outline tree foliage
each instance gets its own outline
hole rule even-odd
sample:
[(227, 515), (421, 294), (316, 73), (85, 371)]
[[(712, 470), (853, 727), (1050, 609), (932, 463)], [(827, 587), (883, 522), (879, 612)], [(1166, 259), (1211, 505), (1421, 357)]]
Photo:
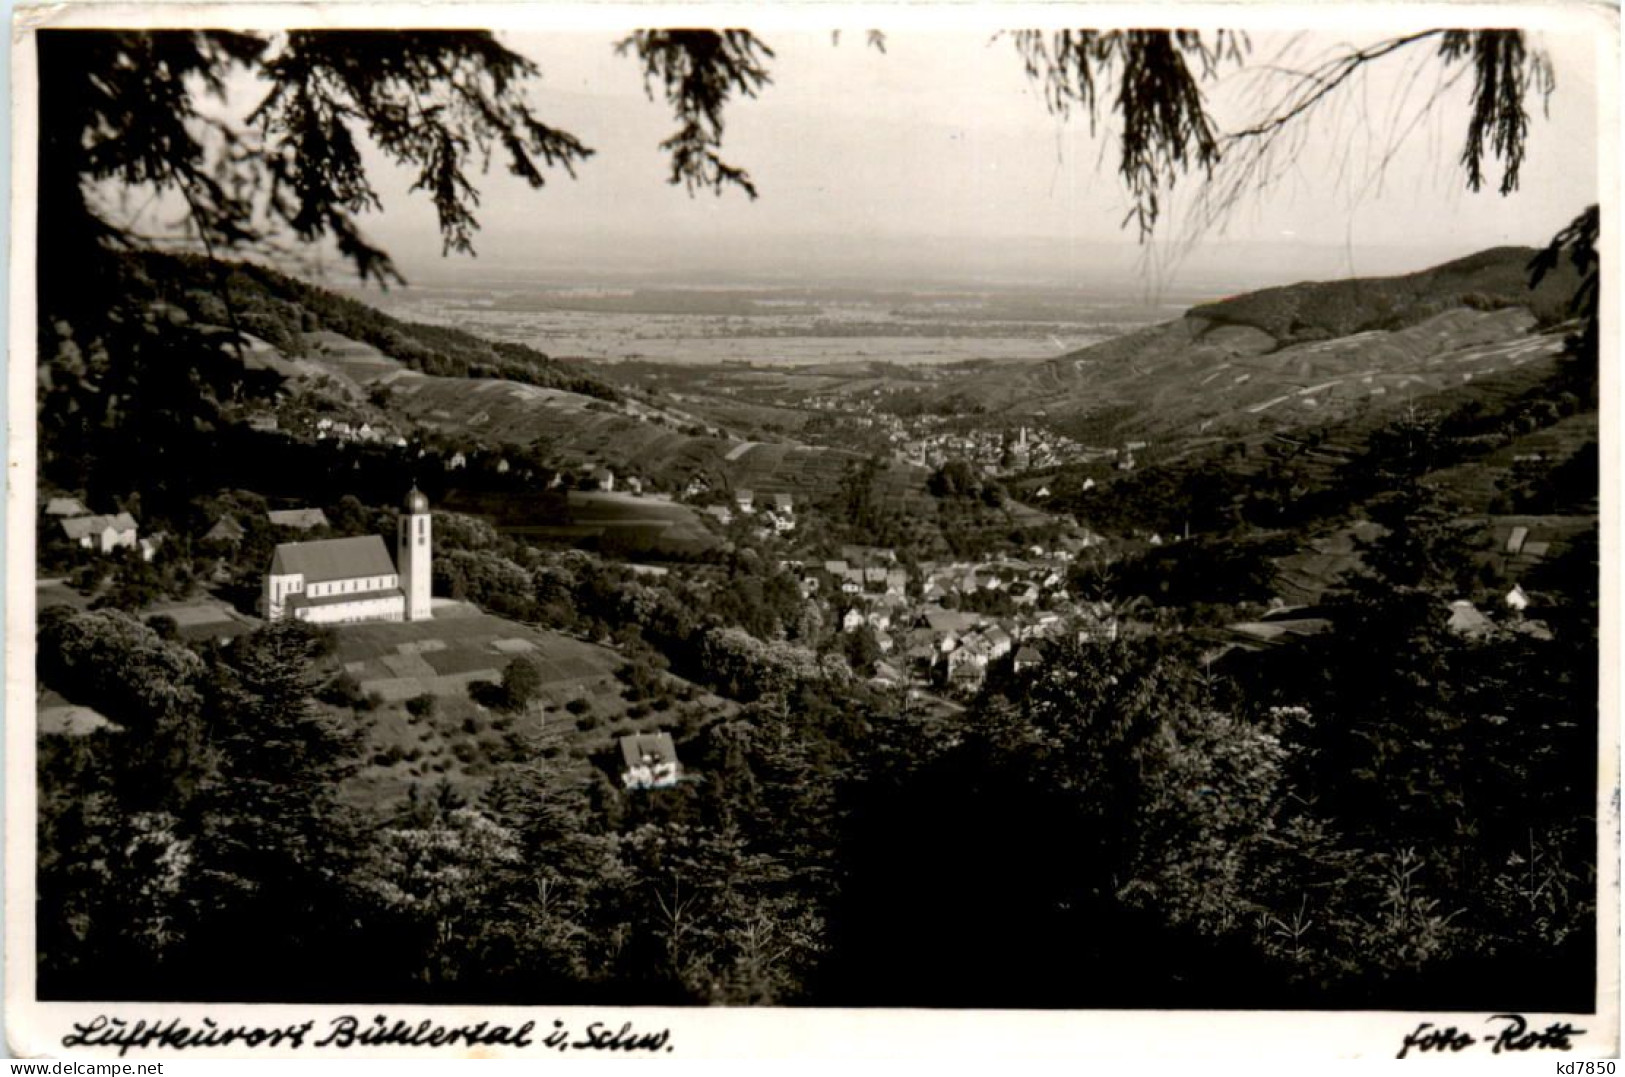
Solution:
[(725, 162), (719, 155), (724, 130), (723, 107), (735, 94), (750, 98), (771, 82), (767, 64), (775, 53), (747, 29), (721, 30), (640, 30), (617, 44), (617, 52), (634, 54), (643, 68), (646, 93), (653, 99), (656, 85), (660, 86), (679, 123), (678, 130), (660, 145), (671, 157), (670, 184), (682, 184), (691, 194), (708, 187), (720, 195), (728, 185), (739, 187), (754, 200), (758, 192), (747, 171)]

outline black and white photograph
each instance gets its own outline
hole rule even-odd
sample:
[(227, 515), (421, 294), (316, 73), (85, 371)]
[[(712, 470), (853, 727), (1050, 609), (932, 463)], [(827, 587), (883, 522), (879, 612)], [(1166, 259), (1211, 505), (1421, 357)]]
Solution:
[[(1446, 1054), (1565, 1061), (1618, 1055), (1618, 638), (1599, 521), (1616, 523), (1618, 449), (1601, 404), (1617, 387), (1618, 8), (1599, 5), (1092, 8), (1022, 7), (350, 6), (17, 8), (12, 51), (13, 213), (7, 527), (7, 1042), (19, 1057), (302, 1056), (329, 1050), (694, 1056), (757, 1010), (827, 1030), (1032, 1024), (1058, 1054), (1100, 1051), (1103, 1014), (1139, 1011), (1146, 1051), (1208, 1053), (1203, 1013), (1293, 1022), (1380, 1015), (1376, 1029), (1294, 1049), (1384, 1058)], [(807, 1035), (780, 1051), (840, 1051)]]

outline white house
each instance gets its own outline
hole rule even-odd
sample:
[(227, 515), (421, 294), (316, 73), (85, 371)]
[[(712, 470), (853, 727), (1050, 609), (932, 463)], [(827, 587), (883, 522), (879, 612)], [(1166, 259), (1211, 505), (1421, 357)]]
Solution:
[(426, 497), (415, 488), (408, 495), (400, 519), (397, 541), (397, 563), (391, 561), (382, 537), (373, 535), (277, 545), (265, 585), (265, 613), (268, 620), (295, 619), (319, 624), (431, 619), (432, 524)]
[(106, 554), (120, 548), (134, 548), (137, 544), (137, 523), (126, 511), (112, 515), (91, 515), (61, 520), (61, 526), (68, 539), (83, 548)]
[(622, 782), (629, 789), (665, 788), (675, 785), (681, 777), (681, 769), (670, 734), (665, 732), (648, 734), (635, 734), (621, 737), (619, 741), (623, 764)]

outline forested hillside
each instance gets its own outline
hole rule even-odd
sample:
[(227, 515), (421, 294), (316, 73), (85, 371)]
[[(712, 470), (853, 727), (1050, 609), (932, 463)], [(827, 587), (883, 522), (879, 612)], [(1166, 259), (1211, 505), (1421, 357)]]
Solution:
[(153, 298), (177, 306), (195, 321), (252, 334), (292, 357), (306, 353), (305, 334), (327, 331), (368, 344), (411, 369), (446, 377), (499, 378), (606, 399), (618, 399), (619, 392), (590, 375), (519, 343), (486, 340), (451, 327), (401, 321), (370, 306), (253, 262), (213, 262), (201, 256), (150, 254), (141, 256), (140, 278), (151, 285)]

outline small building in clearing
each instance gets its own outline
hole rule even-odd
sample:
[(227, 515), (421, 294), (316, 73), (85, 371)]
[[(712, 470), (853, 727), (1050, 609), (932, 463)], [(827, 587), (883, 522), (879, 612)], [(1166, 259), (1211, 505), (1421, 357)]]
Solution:
[(628, 789), (666, 788), (677, 784), (681, 776), (681, 768), (670, 734), (665, 732), (625, 735), (619, 739), (623, 768), (621, 776), (623, 784)]

